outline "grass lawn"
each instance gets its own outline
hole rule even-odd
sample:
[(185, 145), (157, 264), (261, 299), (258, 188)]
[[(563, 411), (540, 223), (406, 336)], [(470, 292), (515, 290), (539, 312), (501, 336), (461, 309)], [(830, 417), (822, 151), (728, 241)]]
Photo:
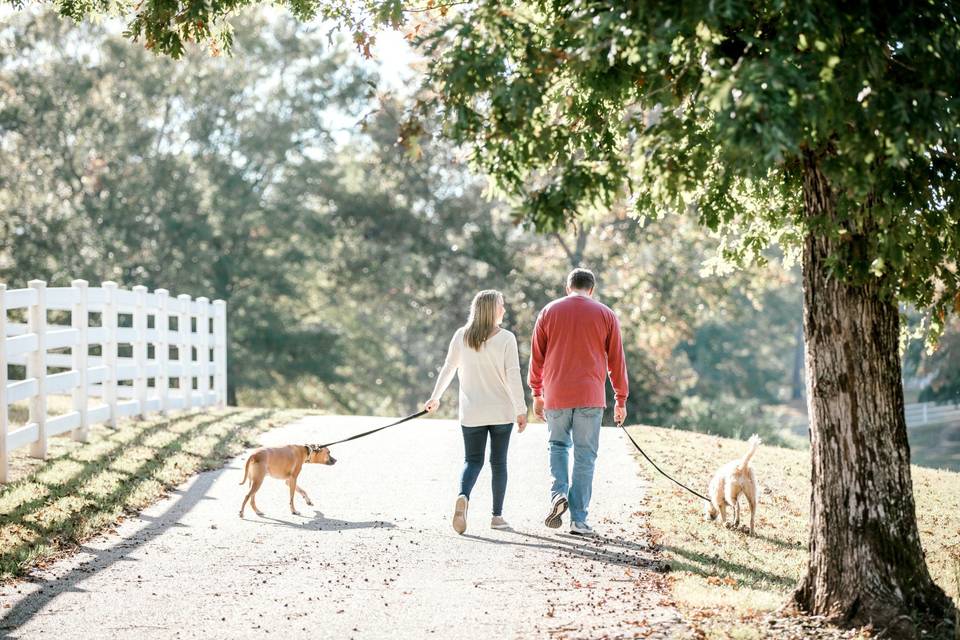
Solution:
[(166, 418), (122, 421), (115, 430), (103, 425), (92, 427), (86, 443), (75, 442), (65, 437), (51, 438), (46, 461), (28, 457), (26, 447), (10, 456), (11, 483), (0, 485), (0, 580), (9, 580), (74, 549), (85, 540), (110, 528), (127, 514), (138, 512), (199, 471), (218, 468), (228, 459), (255, 444), (253, 437), (259, 432), (297, 418), (303, 412), (260, 409), (227, 409), (179, 414)]
[(911, 448), (911, 459), (914, 463), (927, 467), (960, 471), (960, 423), (917, 426), (908, 430), (908, 436)]
[[(764, 638), (763, 615), (783, 605), (804, 571), (807, 554), (809, 492), (809, 452), (762, 445), (753, 459), (760, 491), (755, 537), (703, 521), (702, 502), (656, 473), (645, 459), (636, 454), (642, 477), (652, 480), (647, 506), (654, 535), (672, 569), (673, 594), (681, 609), (706, 638)], [(913, 467), (912, 472), (920, 533), (930, 570), (936, 582), (956, 601), (960, 603), (960, 473)], [(747, 448), (744, 442), (691, 432), (651, 427), (631, 427), (631, 434), (651, 457), (666, 471), (704, 494), (712, 473), (723, 463), (740, 457)], [(750, 513), (744, 502), (742, 513)]]

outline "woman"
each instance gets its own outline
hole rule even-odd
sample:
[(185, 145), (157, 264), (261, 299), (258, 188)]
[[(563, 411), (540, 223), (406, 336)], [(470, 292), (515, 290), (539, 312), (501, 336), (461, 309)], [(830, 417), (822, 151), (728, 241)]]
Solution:
[(456, 500), (452, 527), (460, 534), (465, 532), (469, 496), (482, 467), (488, 433), (491, 441), (490, 461), (492, 473), (493, 507), (491, 528), (505, 529), (510, 527), (501, 515), (507, 480), (507, 450), (514, 419), (520, 433), (525, 430), (527, 409), (522, 384), (516, 338), (512, 333), (500, 327), (505, 312), (504, 299), (500, 291), (486, 290), (477, 294), (473, 299), (467, 324), (456, 331), (450, 343), (447, 356), (430, 399), (424, 408), (431, 413), (438, 409), (440, 399), (455, 375), (459, 373), (459, 415), (465, 448), (465, 464), (461, 475), (459, 495)]

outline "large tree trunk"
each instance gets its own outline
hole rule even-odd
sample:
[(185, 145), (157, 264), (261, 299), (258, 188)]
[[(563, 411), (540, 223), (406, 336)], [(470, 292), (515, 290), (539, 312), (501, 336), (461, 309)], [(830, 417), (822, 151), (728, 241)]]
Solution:
[[(803, 267), (807, 397), (812, 449), (812, 495), (808, 569), (793, 598), (805, 612), (822, 615), (845, 627), (871, 624), (897, 638), (917, 637), (922, 629), (939, 637), (955, 637), (955, 610), (943, 591), (933, 583), (926, 566), (916, 524), (898, 348), (899, 312), (895, 301), (883, 297), (876, 282), (850, 285), (830, 274), (827, 257), (844, 254), (859, 239), (851, 232), (841, 241), (814, 230), (806, 238)], [(804, 170), (804, 204), (808, 219), (836, 220), (835, 198), (813, 155), (807, 157)]]

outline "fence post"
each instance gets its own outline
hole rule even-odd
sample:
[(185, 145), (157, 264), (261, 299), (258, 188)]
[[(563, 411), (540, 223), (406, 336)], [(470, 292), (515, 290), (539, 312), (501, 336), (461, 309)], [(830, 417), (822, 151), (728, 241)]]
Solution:
[(191, 406), (192, 390), (192, 359), (190, 333), (191, 332), (190, 295), (182, 294), (178, 296), (179, 305), (178, 324), (178, 359), (181, 366), (179, 381), (180, 390), (183, 396), (183, 408), (188, 410)]
[(227, 401), (227, 380), (226, 357), (227, 340), (226, 325), (226, 302), (221, 299), (213, 301), (214, 317), (214, 370), (217, 404), (218, 408), (225, 408)]
[(169, 292), (165, 289), (156, 289), (155, 293), (158, 300), (158, 311), (155, 315), (154, 327), (159, 336), (155, 344), (155, 358), (158, 363), (159, 371), (155, 379), (155, 386), (159, 398), (161, 415), (167, 415), (168, 411), (169, 381), (169, 373), (167, 369), (169, 362), (169, 316), (168, 312), (169, 298)]
[(29, 422), (37, 425), (38, 434), (36, 441), (31, 444), (30, 455), (36, 458), (45, 458), (47, 447), (46, 424), (46, 348), (47, 318), (45, 281), (39, 280), (31, 280), (27, 285), (37, 291), (37, 302), (30, 307), (28, 317), (28, 330), (37, 335), (37, 349), (28, 356), (26, 372), (28, 378), (35, 378), (37, 382), (37, 394), (31, 397), (29, 404)]
[(147, 389), (146, 366), (147, 355), (146, 334), (147, 316), (145, 307), (147, 287), (140, 285), (132, 287), (135, 295), (135, 304), (133, 318), (133, 325), (135, 338), (133, 346), (133, 357), (136, 370), (136, 376), (134, 380), (134, 393), (138, 403), (138, 415), (141, 420), (147, 416)]
[(6, 326), (7, 322), (6, 295), (6, 284), (0, 284), (0, 483), (6, 483), (8, 479), (8, 470), (7, 447), (8, 425), (7, 384), (8, 369), (6, 355)]
[(73, 410), (79, 413), (79, 426), (73, 430), (71, 435), (73, 440), (83, 442), (87, 440), (89, 428), (88, 411), (88, 281), (77, 278), (70, 283), (75, 292), (76, 300), (71, 311), (71, 324), (78, 332), (77, 344), (71, 349), (73, 369), (77, 372), (77, 385), (72, 392)]
[(923, 412), (922, 424), (927, 424), (928, 418), (928, 405), (926, 402), (922, 403), (922, 414)]
[(210, 357), (209, 339), (210, 335), (210, 312), (209, 299), (205, 297), (199, 297), (195, 300), (201, 308), (197, 318), (197, 355), (200, 371), (198, 378), (198, 393), (201, 399), (201, 406), (209, 405), (210, 371), (209, 367)]
[(103, 364), (108, 368), (107, 378), (103, 381), (104, 397), (110, 408), (110, 416), (107, 424), (111, 427), (116, 428), (118, 419), (117, 410), (117, 363), (117, 310), (116, 297), (117, 283), (110, 281), (101, 283), (105, 293), (105, 302), (102, 314), (102, 325), (106, 334), (105, 341), (102, 345)]

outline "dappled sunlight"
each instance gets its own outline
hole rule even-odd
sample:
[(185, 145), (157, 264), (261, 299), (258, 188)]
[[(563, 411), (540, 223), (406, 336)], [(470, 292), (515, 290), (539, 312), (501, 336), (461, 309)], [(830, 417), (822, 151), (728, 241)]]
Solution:
[(50, 492), (49, 488), (43, 484), (35, 481), (25, 481), (14, 486), (8, 491), (0, 493), (0, 516), (6, 515), (19, 508), (24, 504), (32, 500), (46, 497)]
[(65, 484), (71, 481), (74, 477), (78, 476), (85, 468), (84, 464), (79, 461), (69, 458), (63, 458), (54, 461), (48, 466), (36, 474), (36, 480), (41, 483), (53, 486)]
[(14, 549), (33, 544), (40, 540), (40, 535), (36, 529), (20, 524), (7, 524), (0, 527), (0, 548), (7, 549)]
[(159, 448), (167, 445), (176, 440), (178, 436), (178, 433), (174, 431), (157, 431), (152, 434), (143, 440), (144, 445), (151, 448)]
[[(657, 474), (644, 459), (637, 456), (639, 474), (653, 481), (646, 504), (656, 539), (671, 566), (676, 598), (693, 612), (720, 607), (744, 616), (757, 611), (774, 611), (782, 607), (802, 575), (807, 561), (808, 514), (810, 489), (809, 452), (762, 445), (751, 462), (756, 473), (759, 495), (755, 535), (727, 528), (703, 518), (702, 503)], [(953, 598), (960, 596), (960, 555), (955, 534), (960, 528), (960, 494), (955, 489), (959, 481), (957, 473), (912, 467), (919, 531), (933, 579)], [(629, 428), (640, 445), (667, 471), (696, 489), (703, 491), (717, 467), (744, 454), (746, 442), (684, 431), (638, 426)], [(749, 509), (742, 499), (742, 519), (748, 518)]]
[(129, 474), (123, 473), (108, 469), (105, 469), (90, 478), (83, 486), (83, 492), (87, 495), (93, 498), (103, 498), (108, 497), (117, 486), (130, 476)]
[(231, 409), (141, 421), (131, 420), (121, 422), (116, 431), (103, 427), (92, 429), (89, 443), (78, 443), (63, 437), (50, 440), (48, 459), (26, 467), (20, 466), (20, 478), (0, 488), (0, 579), (18, 575), (43, 558), (73, 546), (113, 524), (125, 513), (139, 511), (199, 471), (220, 466), (226, 457), (238, 454), (256, 433), (297, 414), (283, 411)]
[(36, 526), (40, 531), (52, 530), (58, 528), (67, 521), (75, 517), (94, 502), (89, 498), (77, 495), (78, 496), (64, 496), (51, 503), (23, 517), (23, 521)]

